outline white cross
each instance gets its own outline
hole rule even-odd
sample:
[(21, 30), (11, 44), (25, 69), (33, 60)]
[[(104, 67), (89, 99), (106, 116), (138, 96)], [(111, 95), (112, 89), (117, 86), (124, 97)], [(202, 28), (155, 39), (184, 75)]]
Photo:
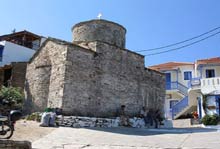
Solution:
[(101, 19), (102, 15), (102, 13), (99, 13), (97, 17), (99, 19)]

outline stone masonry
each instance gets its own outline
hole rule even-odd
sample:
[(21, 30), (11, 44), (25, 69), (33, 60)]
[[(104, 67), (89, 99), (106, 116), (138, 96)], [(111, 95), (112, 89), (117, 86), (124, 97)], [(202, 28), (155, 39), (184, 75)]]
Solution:
[(4, 85), (5, 86), (19, 87), (20, 88), (23, 90), (24, 88), (25, 76), (26, 72), (27, 62), (12, 62), (11, 64), (7, 65), (4, 66), (6, 67), (1, 67), (0, 70), (0, 86)]
[(20, 141), (6, 140), (0, 140), (0, 149), (32, 149), (32, 147), (31, 142), (27, 141)]
[(122, 104), (126, 106), (126, 113), (130, 116), (136, 116), (144, 105), (148, 108), (163, 110), (165, 95), (165, 77), (163, 74), (144, 67), (144, 56), (125, 49), (125, 35), (126, 31), (124, 27), (116, 23), (104, 20), (93, 20), (77, 24), (72, 28), (74, 38), (73, 43), (68, 42), (52, 38), (48, 38), (41, 47), (39, 51), (34, 55), (27, 66), (26, 81), (26, 110), (30, 112), (37, 111), (42, 111), (47, 107), (57, 107), (63, 109), (64, 114), (69, 115), (91, 116), (102, 117), (115, 117)]
[(24, 89), (25, 76), (26, 72), (27, 62), (12, 62), (11, 64), (12, 68), (11, 81), (11, 85), (14, 87), (21, 87), (19, 88)]

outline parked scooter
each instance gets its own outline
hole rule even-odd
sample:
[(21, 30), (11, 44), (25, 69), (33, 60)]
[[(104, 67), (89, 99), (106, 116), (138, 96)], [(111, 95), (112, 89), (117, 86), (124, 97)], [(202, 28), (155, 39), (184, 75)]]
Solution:
[(21, 118), (22, 115), (20, 111), (16, 110), (12, 110), (12, 112), (11, 110), (8, 116), (0, 116), (0, 139), (8, 139), (12, 137), (14, 130), (14, 126), (16, 121)]
[[(12, 137), (14, 130), (14, 128), (15, 122), (21, 118), (22, 114), (19, 110), (11, 110), (7, 115), (7, 116), (0, 115), (0, 139), (8, 139)], [(3, 104), (7, 104), (7, 101), (6, 103), (4, 102)]]

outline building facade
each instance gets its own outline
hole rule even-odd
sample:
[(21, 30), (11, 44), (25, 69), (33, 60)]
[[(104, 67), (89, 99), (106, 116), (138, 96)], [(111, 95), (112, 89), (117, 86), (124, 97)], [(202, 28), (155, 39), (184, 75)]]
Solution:
[[(181, 117), (185, 117), (192, 112), (196, 111), (201, 119), (205, 114), (205, 110), (207, 114), (216, 114), (220, 115), (219, 109), (220, 91), (220, 57), (215, 58), (198, 60), (194, 63), (189, 63), (171, 62), (163, 64), (152, 66), (149, 68), (163, 72), (166, 76), (166, 91), (165, 112), (166, 118), (171, 119), (176, 119)], [(203, 104), (205, 100), (209, 106), (204, 110)]]
[(93, 116), (104, 117), (111, 117), (116, 116), (118, 111), (122, 105), (126, 106), (126, 113), (130, 116), (134, 116), (138, 114), (143, 106), (154, 109), (162, 109), (164, 103), (165, 89), (165, 76), (161, 73), (144, 67), (144, 56), (125, 49), (125, 37), (126, 29), (122, 26), (116, 23), (104, 20), (92, 20), (76, 24), (72, 29), (74, 38), (72, 43), (52, 38), (48, 38), (37, 53), (32, 58), (28, 64), (26, 78), (26, 107), (28, 111), (43, 111), (46, 107), (59, 108), (63, 109), (64, 114), (71, 115)]
[(10, 34), (0, 36), (0, 86), (4, 85), (6, 87), (10, 86), (24, 88), (24, 87), (26, 68), (27, 63), (39, 47), (42, 40), (41, 39), (42, 37), (27, 31), (20, 31), (22, 32), (17, 32)]

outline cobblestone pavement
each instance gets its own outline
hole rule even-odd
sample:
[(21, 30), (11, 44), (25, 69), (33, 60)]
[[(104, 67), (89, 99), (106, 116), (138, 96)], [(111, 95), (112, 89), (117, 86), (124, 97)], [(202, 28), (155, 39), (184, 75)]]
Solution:
[(61, 127), (48, 135), (32, 143), (33, 149), (161, 149), (186, 149), (190, 148), (201, 149), (220, 149), (220, 132), (215, 130), (207, 129), (157, 129), (148, 129), (126, 128), (69, 128)]

